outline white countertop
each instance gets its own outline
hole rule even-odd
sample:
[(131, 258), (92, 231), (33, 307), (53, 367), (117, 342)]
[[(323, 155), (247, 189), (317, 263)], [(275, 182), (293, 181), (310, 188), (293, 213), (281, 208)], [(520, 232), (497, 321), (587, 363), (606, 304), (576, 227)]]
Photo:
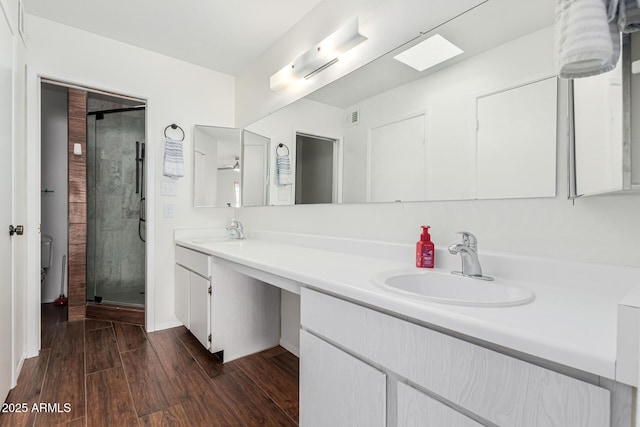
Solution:
[[(511, 267), (503, 268), (495, 255), (480, 256), (485, 273), (511, 282), (518, 273), (533, 280), (517, 280), (535, 292), (535, 301), (524, 305), (511, 307), (468, 307), (419, 301), (386, 291), (373, 284), (370, 276), (386, 271), (413, 267), (413, 257), (400, 261), (410, 253), (411, 245), (395, 245), (392, 251), (395, 255), (387, 257), (371, 256), (372, 250), (365, 257), (345, 252), (367, 244), (360, 241), (351, 241), (338, 250), (330, 250), (333, 240), (320, 238), (320, 249), (312, 247), (307, 238), (299, 238), (302, 245), (294, 244), (295, 239), (263, 240), (264, 236), (259, 233), (241, 241), (208, 242), (194, 243), (193, 237), (180, 237), (176, 231), (177, 244), (260, 271), (390, 312), (395, 315), (430, 324), (610, 379), (616, 379), (616, 340), (618, 304), (640, 280), (639, 269), (518, 257), (506, 258)], [(436, 272), (449, 272), (451, 263), (458, 261), (439, 252), (435, 255), (441, 257), (445, 268), (435, 268)], [(371, 242), (375, 246), (383, 243)]]

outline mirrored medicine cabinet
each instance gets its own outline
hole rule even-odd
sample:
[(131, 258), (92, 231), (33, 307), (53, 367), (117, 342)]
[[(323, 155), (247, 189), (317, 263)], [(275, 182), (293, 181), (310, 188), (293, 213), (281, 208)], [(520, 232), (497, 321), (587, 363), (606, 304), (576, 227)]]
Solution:
[(240, 197), (241, 147), (240, 130), (236, 129), (196, 125), (194, 135), (194, 207), (240, 207)]
[(622, 36), (622, 56), (615, 69), (607, 73), (595, 76), (573, 80), (571, 89), (573, 102), (572, 115), (573, 130), (571, 134), (570, 149), (569, 189), (571, 198), (606, 194), (632, 192), (637, 194), (640, 189), (640, 92), (640, 74), (634, 74), (632, 64), (640, 59), (640, 34), (635, 34)]
[(233, 207), (261, 205), (267, 205), (268, 167), (269, 139), (246, 130), (212, 126), (196, 125), (194, 131), (194, 207)]

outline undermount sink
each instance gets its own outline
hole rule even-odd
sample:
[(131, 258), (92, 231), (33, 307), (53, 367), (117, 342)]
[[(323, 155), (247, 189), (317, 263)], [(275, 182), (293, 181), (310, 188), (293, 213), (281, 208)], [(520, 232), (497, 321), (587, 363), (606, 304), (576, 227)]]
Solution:
[(498, 279), (494, 281), (484, 281), (461, 276), (416, 268), (386, 272), (373, 276), (372, 280), (377, 286), (394, 293), (433, 302), (457, 305), (474, 306), (510, 306), (526, 304), (535, 298), (534, 293), (528, 288), (509, 282), (502, 281)]

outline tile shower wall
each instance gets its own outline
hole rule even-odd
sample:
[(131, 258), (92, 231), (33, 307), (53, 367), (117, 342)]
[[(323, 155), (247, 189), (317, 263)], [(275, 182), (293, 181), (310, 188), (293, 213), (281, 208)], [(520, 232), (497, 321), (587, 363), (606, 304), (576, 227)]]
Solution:
[(88, 136), (88, 199), (87, 298), (92, 300), (95, 295), (101, 296), (103, 300), (124, 303), (144, 304), (145, 276), (145, 247), (138, 234), (140, 195), (135, 193), (136, 179), (136, 140), (143, 144), (145, 136), (145, 114), (143, 110), (105, 114), (103, 120), (97, 120), (95, 115), (89, 116), (87, 132)]

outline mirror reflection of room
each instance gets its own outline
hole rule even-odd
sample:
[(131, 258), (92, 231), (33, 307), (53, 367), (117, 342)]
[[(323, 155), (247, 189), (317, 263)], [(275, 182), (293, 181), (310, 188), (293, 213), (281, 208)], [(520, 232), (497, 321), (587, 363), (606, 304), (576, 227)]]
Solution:
[(296, 133), (295, 174), (295, 204), (332, 203), (336, 201), (337, 179), (334, 172), (337, 168), (337, 141), (333, 139), (319, 136)]
[(240, 181), (241, 164), (240, 153), (241, 149), (240, 138), (240, 133), (239, 129), (195, 125), (194, 140), (194, 206), (201, 207), (240, 207)]
[[(274, 168), (277, 163), (276, 146), (283, 143), (291, 149), (291, 166), (297, 179), (290, 185), (278, 185), (276, 173), (270, 176), (269, 206), (313, 203), (351, 203), (549, 197), (556, 196), (556, 138), (567, 130), (567, 118), (558, 107), (560, 100), (568, 97), (568, 85), (555, 78), (553, 46), (553, 1), (546, 8), (519, 1), (494, 0), (483, 4), (338, 80), (250, 125), (246, 128), (274, 140), (269, 161)], [(300, 134), (318, 135), (335, 141), (334, 157), (320, 170), (301, 166), (306, 149), (300, 150)], [(518, 26), (495, 25), (496, 31), (486, 34), (488, 24), (511, 14), (528, 18)], [(327, 179), (324, 196), (316, 198), (317, 186), (313, 180)], [(442, 60), (429, 63), (411, 60), (435, 55), (437, 49)], [(328, 177), (335, 179), (329, 186)]]

